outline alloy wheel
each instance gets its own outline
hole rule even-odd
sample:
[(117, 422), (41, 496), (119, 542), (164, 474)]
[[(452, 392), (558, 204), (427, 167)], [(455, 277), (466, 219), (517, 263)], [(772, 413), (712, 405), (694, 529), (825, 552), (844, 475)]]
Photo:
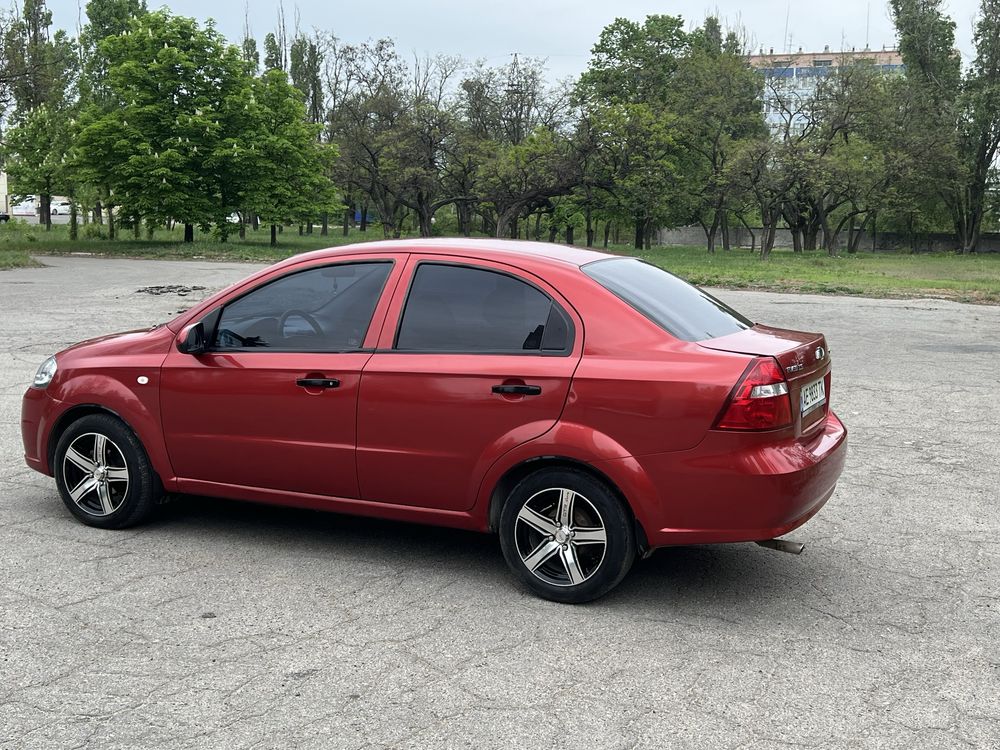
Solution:
[(566, 488), (549, 488), (536, 493), (527, 500), (517, 514), (515, 526), (515, 540), (517, 551), (525, 567), (536, 577), (547, 584), (564, 587), (579, 585), (595, 574), (603, 561), (607, 547), (607, 533), (603, 519), (593, 504), (581, 494)]
[(62, 469), (64, 485), (71, 500), (86, 513), (96, 516), (107, 516), (119, 509), (127, 496), (129, 485), (129, 473), (123, 453), (119, 446), (105, 435), (91, 432), (79, 435), (69, 445), (64, 455)]

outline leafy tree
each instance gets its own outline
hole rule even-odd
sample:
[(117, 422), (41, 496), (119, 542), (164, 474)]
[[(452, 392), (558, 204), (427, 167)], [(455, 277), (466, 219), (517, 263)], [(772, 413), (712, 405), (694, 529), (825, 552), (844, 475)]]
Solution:
[(141, 216), (159, 224), (176, 218), (185, 224), (185, 241), (192, 241), (194, 224), (220, 223), (239, 205), (211, 158), (241, 135), (240, 125), (228, 116), (246, 102), (249, 80), (237, 49), (228, 44), (211, 26), (202, 30), (195, 21), (160, 11), (136, 18), (124, 34), (105, 38), (98, 47), (108, 62), (110, 110), (94, 104), (82, 114), (78, 153), (81, 169), (95, 184), (104, 184), (126, 215)]
[(962, 101), (965, 115), (959, 123), (959, 140), (961, 153), (966, 166), (966, 188), (952, 203), (963, 251), (972, 251), (976, 249), (988, 207), (987, 196), (999, 183), (995, 165), (1000, 147), (1000, 0), (982, 0), (974, 37), (977, 53), (967, 77)]
[(364, 195), (379, 214), (385, 236), (400, 235), (406, 208), (401, 199), (398, 172), (388, 164), (387, 150), (394, 147), (400, 124), (405, 116), (405, 68), (391, 41), (385, 39), (365, 43), (351, 50), (346, 57), (348, 68), (346, 75), (349, 81), (340, 94), (338, 104), (331, 114), (330, 125), (331, 139), (338, 144), (340, 157), (337, 168), (339, 179), (348, 181), (349, 188)]
[(665, 105), (681, 58), (688, 50), (689, 40), (681, 16), (649, 15), (642, 24), (620, 17), (603, 29), (598, 41), (591, 50), (592, 56), (586, 72), (581, 76), (577, 89), (580, 96), (596, 102), (641, 103), (654, 106)]
[(289, 52), (289, 73), (292, 83), (301, 93), (305, 103), (307, 118), (311, 123), (322, 123), (326, 115), (325, 98), (321, 77), (323, 60), (323, 55), (316, 40), (299, 35), (292, 42)]
[[(947, 206), (960, 248), (966, 253), (976, 249), (987, 205), (986, 200), (1000, 143), (1000, 4), (995, 0), (983, 0), (974, 35), (977, 54), (964, 80), (961, 76), (961, 63), (954, 46), (954, 22), (943, 12), (940, 0), (892, 0), (891, 5), (900, 39), (900, 51), (906, 64), (908, 151), (912, 159), (923, 164), (923, 189), (914, 202), (928, 204), (935, 199)], [(928, 151), (929, 141), (936, 147)]]
[(103, 101), (108, 95), (107, 87), (108, 61), (100, 50), (100, 41), (112, 36), (119, 36), (128, 30), (133, 19), (139, 18), (147, 13), (146, 0), (91, 0), (86, 4), (87, 22), (80, 34), (80, 48), (83, 64), (80, 79), (80, 97), (84, 102)]
[(686, 189), (693, 207), (693, 217), (704, 228), (709, 253), (714, 253), (717, 233), (721, 227), (725, 249), (729, 244), (728, 223), (733, 185), (726, 177), (726, 170), (736, 144), (744, 140), (761, 137), (767, 134), (762, 117), (762, 81), (757, 71), (747, 66), (742, 46), (734, 33), (728, 34), (724, 41), (718, 19), (709, 15), (702, 27), (689, 35), (689, 51), (678, 60), (676, 73), (667, 95), (670, 109), (677, 114), (677, 139), (686, 152), (685, 179)]
[(333, 185), (328, 176), (337, 149), (316, 139), (321, 126), (307, 122), (301, 98), (281, 71), (271, 70), (253, 82), (253, 123), (243, 145), (249, 144), (249, 167), (259, 178), (251, 182), (243, 202), (271, 226), (271, 245), (277, 244), (277, 225), (302, 220), (336, 204)]
[(514, 235), (515, 222), (523, 213), (547, 206), (550, 199), (556, 196), (567, 195), (581, 182), (580, 165), (570, 140), (548, 129), (538, 128), (520, 143), (498, 148), (482, 166), (480, 175), (483, 197), (496, 210), (496, 235), (501, 237)]
[(273, 70), (279, 70), (284, 71), (286, 66), (285, 61), (285, 51), (283, 46), (274, 33), (270, 32), (265, 36), (264, 43), (264, 68), (266, 71)]
[(677, 140), (677, 123), (675, 117), (642, 103), (623, 103), (596, 109), (590, 114), (592, 128), (595, 133), (604, 174), (600, 182), (608, 185), (608, 198), (604, 209), (617, 219), (634, 227), (634, 247), (639, 250), (645, 246), (652, 231), (660, 226), (677, 223), (687, 211), (683, 205), (680, 161), (683, 155)]
[[(7, 132), (5, 139), (5, 166), (14, 189), (19, 194), (36, 194), (46, 198), (57, 193), (68, 193), (72, 196), (72, 183), (66, 154), (71, 140), (69, 109), (42, 104), (18, 117), (16, 125)], [(48, 200), (41, 200), (42, 219), (46, 224), (50, 223)]]
[[(44, 129), (45, 122), (53, 126), (53, 132), (68, 120), (67, 109), (76, 78), (76, 56), (74, 42), (61, 29), (51, 34), (52, 14), (42, 0), (25, 0), (22, 14), (7, 30), (4, 44), (15, 107), (12, 120), (17, 131), (7, 145), (15, 164), (13, 185), (17, 191), (37, 193), (41, 220), (47, 229), (51, 228), (50, 204), (54, 183), (52, 160), (54, 155), (62, 159), (65, 142), (54, 147)], [(23, 137), (29, 133), (39, 137), (35, 140)]]
[(788, 143), (769, 138), (759, 138), (740, 143), (727, 169), (729, 179), (750, 197), (763, 225), (760, 247), (760, 259), (767, 259), (773, 249), (776, 230), (781, 219), (782, 205), (793, 185), (796, 177), (794, 166), (798, 161)]

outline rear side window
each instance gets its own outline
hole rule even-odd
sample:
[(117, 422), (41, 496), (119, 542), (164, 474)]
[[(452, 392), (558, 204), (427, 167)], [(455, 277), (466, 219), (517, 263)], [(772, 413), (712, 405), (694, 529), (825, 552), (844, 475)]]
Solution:
[(532, 285), (507, 274), (485, 269), (437, 263), (421, 263), (417, 268), (409, 290), (395, 345), (396, 350), (480, 353), (495, 352), (558, 354), (571, 350), (571, 333), (567, 317), (550, 297)]
[(752, 322), (719, 300), (668, 272), (650, 264), (633, 258), (616, 258), (594, 262), (581, 267), (585, 273), (676, 338), (694, 342), (726, 335), (753, 327)]

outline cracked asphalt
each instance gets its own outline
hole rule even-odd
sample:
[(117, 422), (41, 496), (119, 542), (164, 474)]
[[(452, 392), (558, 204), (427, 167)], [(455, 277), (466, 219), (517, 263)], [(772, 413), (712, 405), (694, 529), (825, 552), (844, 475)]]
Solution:
[[(638, 564), (617, 591), (592, 605), (574, 607), (541, 601), (526, 593), (507, 572), (495, 538), (468, 533), (200, 498), (183, 498), (142, 529), (112, 532), (82, 527), (64, 508), (51, 481), (23, 464), (19, 428), (20, 396), (38, 364), (52, 352), (82, 338), (158, 322), (253, 269), (243, 264), (49, 258), (44, 268), (0, 272), (0, 748), (298, 748), (429, 747), (748, 748), (783, 747), (1000, 748), (1000, 405), (1000, 308), (929, 300), (882, 300), (725, 291), (720, 296), (761, 323), (826, 332), (835, 359), (831, 401), (851, 432), (850, 458), (838, 490), (823, 512), (791, 536), (808, 547), (798, 557), (745, 544), (667, 549)], [(207, 287), (181, 297), (177, 288), (153, 296), (137, 289), (170, 285)]]

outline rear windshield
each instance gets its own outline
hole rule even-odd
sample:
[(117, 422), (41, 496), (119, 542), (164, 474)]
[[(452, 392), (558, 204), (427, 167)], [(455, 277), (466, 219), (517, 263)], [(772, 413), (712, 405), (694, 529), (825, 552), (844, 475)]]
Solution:
[(585, 273), (639, 312), (677, 338), (694, 342), (726, 335), (752, 327), (753, 323), (722, 302), (670, 273), (648, 263), (632, 258), (615, 258), (592, 262), (581, 267)]

